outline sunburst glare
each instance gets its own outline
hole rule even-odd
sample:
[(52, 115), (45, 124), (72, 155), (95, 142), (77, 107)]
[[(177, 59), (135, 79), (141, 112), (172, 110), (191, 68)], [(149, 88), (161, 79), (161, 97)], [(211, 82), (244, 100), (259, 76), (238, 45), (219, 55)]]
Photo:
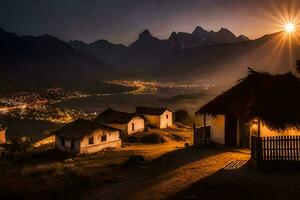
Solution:
[(284, 27), (286, 32), (291, 33), (295, 31), (295, 24), (290, 22), (286, 24), (285, 25)]

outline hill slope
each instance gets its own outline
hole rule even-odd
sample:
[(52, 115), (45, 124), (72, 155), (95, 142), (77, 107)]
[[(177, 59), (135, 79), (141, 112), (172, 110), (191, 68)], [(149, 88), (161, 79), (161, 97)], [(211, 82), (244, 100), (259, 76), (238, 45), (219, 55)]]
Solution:
[(17, 80), (18, 83), (32, 87), (66, 86), (70, 87), (83, 85), (88, 82), (98, 80), (103, 78), (103, 72), (107, 71), (108, 65), (101, 61), (91, 56), (84, 55), (76, 51), (66, 43), (52, 36), (46, 35), (38, 37), (26, 36), (19, 36), (13, 33), (9, 33), (1, 29), (0, 30), (0, 74), (5, 75), (8, 79)]
[(295, 60), (300, 58), (300, 47), (296, 40), (291, 41), (292, 46), (290, 49), (287, 36), (282, 32), (268, 35), (261, 38), (254, 40), (231, 44), (224, 44), (196, 47), (179, 51), (162, 60), (152, 73), (158, 74), (162, 79), (171, 80), (169, 79), (176, 80), (192, 81), (204, 78), (209, 79), (216, 78), (222, 78), (235, 79), (240, 78), (249, 66), (254, 67), (258, 70), (267, 71), (274, 73), (282, 73), (295, 70)]

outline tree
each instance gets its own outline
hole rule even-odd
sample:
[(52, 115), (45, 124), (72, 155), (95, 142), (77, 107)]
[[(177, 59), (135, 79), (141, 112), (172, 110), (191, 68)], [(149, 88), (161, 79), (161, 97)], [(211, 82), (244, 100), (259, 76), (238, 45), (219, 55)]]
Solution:
[(184, 110), (181, 109), (181, 110), (176, 111), (175, 114), (175, 122), (178, 122), (184, 124), (188, 124), (190, 121), (190, 116), (188, 112)]

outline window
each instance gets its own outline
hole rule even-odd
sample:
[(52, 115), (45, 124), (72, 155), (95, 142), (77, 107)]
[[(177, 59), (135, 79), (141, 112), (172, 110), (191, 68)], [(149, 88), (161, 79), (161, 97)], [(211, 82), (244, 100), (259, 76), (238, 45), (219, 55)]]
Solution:
[(93, 137), (89, 137), (89, 144), (94, 144), (94, 138)]
[(74, 149), (74, 141), (72, 139), (71, 144), (71, 149)]
[(132, 131), (136, 130), (135, 129), (135, 125), (136, 124), (132, 123)]
[(65, 146), (65, 138), (63, 136), (61, 139), (61, 146)]
[(105, 142), (107, 140), (107, 136), (106, 135), (102, 135), (101, 138), (101, 142)]
[(166, 118), (167, 120), (169, 117), (167, 113)]

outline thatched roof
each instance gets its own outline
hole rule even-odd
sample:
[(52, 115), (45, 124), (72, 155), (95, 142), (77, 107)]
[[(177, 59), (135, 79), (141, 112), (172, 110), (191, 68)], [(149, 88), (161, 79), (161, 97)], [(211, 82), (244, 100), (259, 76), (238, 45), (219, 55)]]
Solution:
[(165, 111), (169, 110), (167, 111), (172, 111), (167, 108), (163, 108), (151, 107), (136, 107), (136, 113), (138, 114), (155, 115), (162, 115)]
[(109, 108), (104, 111), (98, 116), (96, 118), (94, 121), (104, 123), (110, 124), (109, 123), (125, 124), (129, 123), (133, 118), (137, 116), (136, 114), (123, 112), (117, 111), (110, 108)]
[(291, 73), (279, 75), (271, 75), (267, 73), (259, 73), (249, 68), (249, 73), (247, 77), (239, 81), (238, 84), (230, 89), (199, 109), (195, 114), (201, 114), (206, 113), (214, 116), (220, 114), (239, 118), (247, 121), (258, 118), (271, 129), (278, 130), (282, 130), (290, 128), (295, 128), (300, 129), (300, 81)]
[(115, 131), (119, 130), (102, 124), (87, 120), (82, 119), (78, 119), (74, 121), (68, 124), (67, 124), (58, 130), (54, 132), (54, 134), (60, 137), (64, 137), (66, 139), (80, 139), (85, 136), (91, 134), (99, 129), (107, 131)]

